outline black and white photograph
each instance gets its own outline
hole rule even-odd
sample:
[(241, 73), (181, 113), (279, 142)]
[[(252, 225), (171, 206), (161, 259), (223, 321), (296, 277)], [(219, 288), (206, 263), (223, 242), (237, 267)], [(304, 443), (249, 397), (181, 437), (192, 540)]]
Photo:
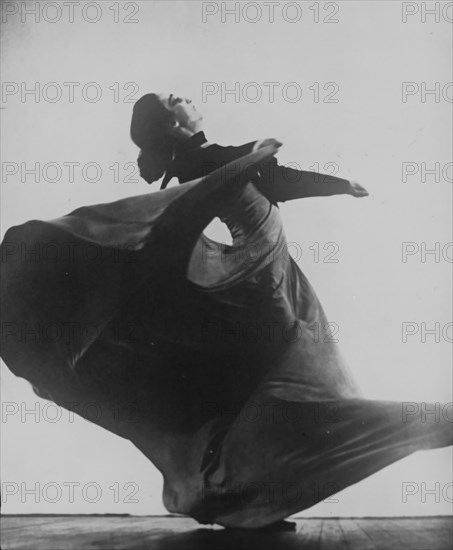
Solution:
[(1, 246), (1, 546), (3, 550), (447, 550), (453, 547), (453, 2), (381, 0), (213, 0), (1, 0)]

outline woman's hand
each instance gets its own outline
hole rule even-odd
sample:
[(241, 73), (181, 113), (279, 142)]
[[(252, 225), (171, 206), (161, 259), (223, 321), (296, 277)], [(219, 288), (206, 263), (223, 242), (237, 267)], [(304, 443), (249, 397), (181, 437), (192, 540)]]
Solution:
[(281, 147), (282, 143), (279, 141), (273, 138), (268, 138), (263, 140), (257, 141), (254, 145), (252, 152), (254, 152), (260, 149), (271, 145), (277, 148)]
[(348, 193), (353, 196), (358, 198), (365, 197), (369, 195), (368, 191), (365, 188), (355, 181), (350, 181), (350, 189)]

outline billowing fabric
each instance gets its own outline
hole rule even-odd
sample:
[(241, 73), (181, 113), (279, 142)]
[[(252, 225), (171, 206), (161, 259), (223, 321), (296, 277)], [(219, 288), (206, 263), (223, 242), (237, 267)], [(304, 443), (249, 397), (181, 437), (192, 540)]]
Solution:
[[(428, 417), (424, 424), (415, 413), (404, 417), (401, 403), (363, 399), (339, 352), (332, 329), (311, 285), (289, 255), (278, 208), (253, 186), (253, 166), (276, 152), (269, 146), (203, 178), (178, 187), (110, 203), (84, 207), (56, 220), (31, 222), (9, 229), (2, 244), (2, 357), (13, 373), (30, 381), (38, 395), (76, 412), (136, 445), (161, 472), (164, 478), (164, 503), (169, 511), (189, 515), (201, 522), (240, 527), (260, 527), (307, 508), (416, 450), (451, 444), (451, 424)], [(233, 246), (223, 245), (205, 237), (201, 231), (220, 213), (233, 234)]]

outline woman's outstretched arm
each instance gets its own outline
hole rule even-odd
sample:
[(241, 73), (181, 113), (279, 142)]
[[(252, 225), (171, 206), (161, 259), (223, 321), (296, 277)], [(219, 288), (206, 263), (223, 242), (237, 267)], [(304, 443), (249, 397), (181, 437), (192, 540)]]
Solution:
[[(254, 184), (265, 197), (273, 204), (290, 200), (308, 197), (325, 196), (340, 194), (347, 194), (358, 197), (368, 196), (367, 191), (360, 185), (341, 178), (309, 171), (302, 171), (279, 165), (274, 157), (269, 157), (259, 164), (260, 177), (254, 180)], [(176, 159), (167, 179), (169, 181), (173, 175), (177, 176), (181, 184), (207, 175), (229, 163), (239, 163), (241, 158), (251, 153), (272, 145), (277, 150), (282, 144), (274, 139), (266, 139), (260, 141), (250, 142), (240, 146), (222, 146), (215, 144), (190, 150)]]

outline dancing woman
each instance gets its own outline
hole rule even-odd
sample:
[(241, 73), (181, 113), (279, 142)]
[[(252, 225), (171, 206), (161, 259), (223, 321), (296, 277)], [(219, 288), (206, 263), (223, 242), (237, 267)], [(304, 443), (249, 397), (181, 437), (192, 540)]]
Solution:
[[(276, 203), (301, 197), (345, 193), (359, 197), (367, 194), (361, 186), (336, 178), (317, 183), (318, 177), (310, 172), (290, 171), (271, 160), (279, 145), (274, 139), (233, 148), (208, 144), (201, 132), (201, 118), (188, 100), (149, 94), (134, 106), (131, 135), (142, 151), (138, 161), (142, 175), (150, 183), (165, 175), (163, 188), (175, 175), (184, 185), (107, 204), (84, 207), (50, 222), (32, 221), (9, 230), (2, 245), (4, 319), (10, 328), (1, 354), (12, 372), (29, 380), (38, 394), (65, 407), (96, 402), (104, 413), (93, 421), (134, 443), (164, 475), (164, 505), (172, 512), (190, 515), (202, 523), (216, 523), (230, 527), (256, 528), (275, 524), (287, 516), (307, 508), (417, 450), (452, 444), (451, 423), (422, 422), (416, 415), (404, 415), (401, 403), (363, 399), (336, 346), (323, 331), (328, 322), (314, 290), (294, 262), (285, 255), (286, 240)], [(27, 338), (30, 326), (69, 323), (74, 328), (67, 339)], [(226, 222), (233, 236), (233, 245), (220, 245), (201, 233), (216, 215)], [(21, 250), (52, 241), (62, 253), (52, 261), (26, 262)], [(253, 259), (240, 253), (248, 244), (260, 251)], [(84, 251), (93, 246), (98, 250), (95, 265)], [(132, 405), (134, 414), (125, 415), (123, 410)], [(322, 328), (316, 339), (313, 327)], [(66, 242), (77, 244), (66, 251)], [(86, 326), (98, 329), (88, 334)], [(253, 338), (245, 329), (253, 328)]]

